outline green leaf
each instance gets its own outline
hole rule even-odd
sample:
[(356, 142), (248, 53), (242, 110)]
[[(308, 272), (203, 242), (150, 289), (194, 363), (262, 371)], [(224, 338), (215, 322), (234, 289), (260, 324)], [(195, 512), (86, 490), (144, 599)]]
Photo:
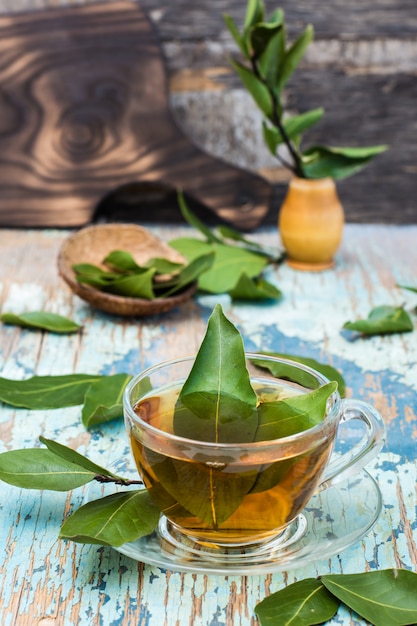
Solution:
[[(259, 354), (263, 354), (269, 356), (273, 356), (284, 359), (288, 359), (305, 365), (317, 371), (325, 376), (328, 380), (337, 382), (338, 386), (338, 390), (341, 397), (345, 397), (346, 389), (345, 380), (338, 370), (327, 364), (322, 363), (310, 357), (268, 351), (264, 352), (260, 351)], [(294, 380), (294, 371), (292, 367), (289, 371), (279, 363), (275, 363), (272, 361), (257, 360), (253, 362), (259, 367), (269, 370), (275, 377), (291, 380), (300, 384), (304, 384), (306, 387), (311, 388), (312, 375), (308, 373), (306, 383), (303, 383), (297, 374)], [(297, 371), (302, 372), (302, 370)]]
[(123, 273), (130, 272), (144, 271), (136, 262), (133, 257), (131, 253), (123, 250), (113, 250), (104, 258), (103, 263), (118, 271)]
[(404, 285), (397, 284), (396, 286), (401, 288), (404, 289), (417, 293), (417, 287), (408, 286)]
[(386, 334), (393, 333), (410, 332), (414, 330), (414, 326), (409, 314), (405, 311), (403, 307), (396, 307), (387, 305), (383, 305), (372, 309), (367, 318), (353, 322), (346, 322), (342, 328), (353, 331), (357, 331), (364, 335)]
[(202, 233), (206, 238), (207, 242), (221, 242), (215, 235), (191, 210), (188, 206), (186, 202), (182, 192), (178, 190), (177, 196), (178, 202), (180, 209), (182, 215), (188, 224), (192, 226)]
[(61, 491), (67, 491), (83, 485), (94, 479), (96, 473), (58, 455), (48, 449), (35, 448), (31, 449), (23, 449), (10, 451), (0, 454), (0, 479), (7, 483), (18, 487), (30, 489), (43, 489)]
[(277, 299), (282, 298), (282, 292), (276, 287), (261, 277), (252, 279), (244, 272), (243, 272), (234, 288), (229, 291), (230, 296), (234, 299), (247, 300), (254, 300)]
[(278, 100), (281, 89), (280, 82), (280, 78), (285, 59), (286, 35), (284, 20), (284, 13), (281, 9), (277, 9), (271, 16), (270, 21), (275, 22), (281, 22), (282, 26), (273, 36), (264, 52), (258, 60), (260, 71), (268, 87), (275, 95)]
[(144, 298), (150, 300), (154, 298), (155, 296), (153, 288), (153, 279), (155, 272), (155, 268), (151, 268), (139, 273), (128, 276), (120, 276), (102, 287), (102, 290), (109, 293), (126, 297), (139, 298)]
[(186, 266), (180, 272), (175, 278), (168, 283), (160, 283), (158, 289), (162, 288), (166, 289), (168, 284), (173, 285), (167, 290), (160, 294), (160, 297), (168, 297), (180, 291), (197, 280), (200, 276), (206, 272), (212, 267), (215, 257), (214, 251), (212, 251), (207, 254), (202, 255), (194, 259)]
[(0, 377), (0, 400), (9, 405), (36, 410), (45, 409), (53, 409), (82, 404), (86, 393), (90, 385), (102, 378), (100, 375), (84, 374), (72, 374), (60, 376), (37, 376), (24, 380), (13, 380)]
[(180, 270), (184, 268), (184, 263), (177, 263), (169, 260), (163, 257), (155, 257), (150, 259), (144, 263), (144, 267), (151, 268), (155, 268), (155, 275), (176, 275)]
[(306, 430), (315, 426), (322, 422), (326, 414), (326, 408), (328, 399), (337, 389), (337, 383), (332, 381), (312, 391), (272, 402), (262, 402), (258, 408), (259, 420), (259, 424), (255, 439), (257, 441), (263, 441), (277, 439), (290, 436)]
[(226, 25), (228, 29), (245, 58), (249, 59), (250, 57), (248, 49), (247, 44), (244, 38), (241, 34), (236, 24), (229, 14), (223, 14), (223, 18)]
[(314, 146), (303, 152), (303, 169), (307, 178), (319, 178), (330, 177), (334, 179), (342, 179), (350, 176), (360, 170), (370, 162), (374, 156), (386, 150), (386, 146), (379, 146), (364, 148), (333, 148), (321, 146)]
[(411, 571), (400, 569), (372, 571), (359, 574), (327, 575), (321, 577), (321, 583), (336, 597), (375, 626), (394, 626), (411, 625), (417, 623), (417, 574)]
[(181, 404), (195, 414), (192, 431), (195, 439), (218, 442), (237, 442), (252, 441), (257, 427), (258, 419), (256, 414), (257, 396), (251, 385), (247, 369), (243, 342), (239, 331), (225, 316), (219, 303), (209, 318), (206, 333), (190, 373), (181, 390), (178, 401), (178, 406), (174, 416), (174, 431), (176, 435), (187, 437), (190, 432), (190, 421), (188, 413), (180, 410)]
[(56, 333), (70, 333), (78, 331), (80, 329), (80, 325), (69, 319), (60, 315), (48, 312), (40, 311), (30, 311), (18, 315), (13, 313), (7, 312), (3, 313), (0, 318), (3, 323), (16, 325), (24, 327), (45, 330)]
[(248, 37), (253, 58), (258, 59), (266, 50), (273, 39), (282, 28), (282, 24), (281, 20), (276, 22), (265, 22), (256, 24), (250, 29)]
[(234, 288), (243, 270), (250, 277), (258, 276), (267, 264), (267, 260), (261, 255), (246, 250), (237, 246), (231, 246), (223, 244), (205, 244), (194, 239), (183, 238), (171, 241), (170, 245), (176, 249), (190, 261), (204, 252), (215, 251), (215, 258), (213, 264), (209, 270), (200, 276), (198, 283), (199, 289), (211, 293), (226, 293)]
[(252, 27), (256, 24), (263, 21), (265, 16), (265, 9), (264, 4), (262, 0), (248, 0), (246, 10), (244, 25), (244, 31), (246, 32)]
[(46, 445), (49, 451), (56, 455), (97, 475), (112, 477), (120, 480), (120, 477), (114, 474), (105, 468), (94, 463), (87, 458), (76, 451), (55, 441), (46, 438), (40, 435), (39, 440)]
[(133, 376), (124, 373), (120, 373), (102, 378), (91, 385), (86, 394), (82, 411), (82, 420), (85, 427), (88, 428), (106, 422), (110, 421), (123, 415), (123, 393), (126, 386)]
[(217, 230), (223, 239), (222, 243), (227, 243), (223, 240), (228, 239), (234, 241), (241, 245), (245, 249), (264, 256), (268, 259), (274, 262), (278, 262), (282, 260), (283, 254), (275, 249), (263, 246), (254, 241), (243, 236), (241, 233), (230, 227), (225, 225), (219, 225)]
[(279, 78), (279, 88), (282, 89), (289, 79), (303, 57), (308, 46), (314, 38), (314, 30), (312, 25), (308, 25), (303, 32), (294, 42), (286, 52)]
[(87, 503), (75, 511), (64, 523), (60, 532), (60, 538), (67, 539), (77, 542), (112, 546), (117, 547), (125, 543), (134, 541), (153, 532), (158, 523), (160, 513), (152, 501), (147, 491), (144, 489), (125, 492), (121, 492)]
[(232, 60), (231, 63), (236, 72), (244, 85), (261, 111), (266, 117), (270, 117), (273, 109), (271, 97), (267, 88), (260, 79), (256, 77), (253, 71), (236, 61)]
[(312, 578), (308, 578), (296, 582), (269, 596), (256, 605), (255, 612), (258, 617), (261, 626), (307, 626), (324, 623), (331, 619), (336, 613), (339, 606), (338, 602), (319, 580)]

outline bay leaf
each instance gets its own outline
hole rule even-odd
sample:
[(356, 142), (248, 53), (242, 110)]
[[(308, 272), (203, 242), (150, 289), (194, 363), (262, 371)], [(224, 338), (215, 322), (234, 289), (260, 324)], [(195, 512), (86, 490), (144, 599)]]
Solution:
[(282, 298), (282, 292), (275, 286), (264, 279), (263, 277), (251, 278), (244, 272), (242, 272), (237, 283), (229, 292), (232, 299), (239, 300), (254, 300), (277, 299)]
[(90, 385), (102, 378), (100, 375), (84, 374), (71, 374), (59, 376), (34, 376), (25, 380), (15, 380), (0, 377), (0, 400), (9, 405), (36, 410), (47, 409), (53, 409), (82, 404), (86, 393)]
[(113, 269), (119, 272), (123, 273), (127, 273), (139, 271), (144, 271), (136, 262), (134, 258), (130, 252), (122, 250), (112, 250), (103, 260), (103, 264), (110, 266)]
[(26, 489), (44, 489), (60, 491), (67, 491), (83, 485), (94, 479), (96, 473), (74, 462), (59, 456), (49, 449), (37, 448), (8, 451), (0, 454), (0, 479), (9, 484)]
[(82, 411), (82, 422), (86, 428), (110, 421), (123, 415), (123, 394), (125, 387), (133, 376), (123, 373), (103, 377), (92, 384), (87, 391), (84, 400), (84, 405)]
[(220, 242), (219, 238), (190, 210), (185, 200), (183, 193), (180, 190), (177, 194), (178, 203), (180, 208), (181, 214), (188, 224), (192, 226), (202, 233), (205, 237), (208, 242)]
[(188, 239), (178, 239), (170, 242), (170, 245), (182, 254), (190, 261), (198, 255), (211, 250), (215, 252), (215, 258), (213, 264), (209, 270), (200, 276), (198, 283), (199, 289), (211, 293), (226, 293), (233, 289), (241, 276), (243, 271), (251, 278), (258, 276), (265, 267), (267, 263), (267, 259), (263, 256), (236, 246), (231, 246), (216, 243), (210, 244), (205, 244), (204, 248), (200, 247), (205, 243), (198, 244)]
[(155, 272), (155, 268), (149, 268), (139, 273), (139, 272), (129, 275), (119, 275), (118, 277), (101, 287), (102, 291), (116, 295), (135, 298), (144, 298), (150, 300), (154, 298), (155, 296), (153, 288), (153, 279)]
[[(223, 471), (228, 463), (222, 464), (220, 459), (216, 459), (215, 464), (211, 461), (201, 462), (192, 462), (170, 459), (156, 453), (147, 453), (147, 459), (151, 463), (152, 471), (157, 477), (165, 491), (171, 495), (174, 503), (177, 503), (192, 515), (207, 523), (210, 528), (216, 529), (234, 513), (242, 501), (243, 497), (249, 492), (257, 477), (257, 471), (251, 471), (231, 474)], [(172, 505), (169, 512), (172, 513)]]
[(414, 325), (409, 315), (403, 307), (396, 307), (388, 305), (381, 305), (371, 310), (367, 319), (363, 319), (353, 322), (347, 322), (342, 326), (346, 330), (357, 331), (363, 335), (387, 334), (392, 333), (410, 332), (414, 330)]
[(80, 328), (80, 325), (73, 321), (63, 316), (54, 313), (42, 311), (29, 311), (20, 314), (16, 314), (9, 312), (4, 312), (0, 318), (3, 323), (17, 325), (22, 327), (38, 329), (61, 334), (77, 332)]
[[(327, 379), (338, 383), (338, 390), (341, 397), (345, 397), (346, 389), (345, 380), (338, 370), (328, 364), (320, 362), (313, 358), (290, 354), (274, 352), (266, 352), (260, 351), (259, 354), (263, 354), (280, 358), (287, 359), (303, 364), (315, 370), (324, 375)], [(276, 377), (302, 384), (303, 370), (298, 370), (299, 374), (293, 370), (288, 370), (279, 363), (257, 360), (254, 362), (257, 366), (268, 370)], [(310, 388), (313, 381), (313, 386), (317, 384), (313, 378), (312, 380), (311, 374), (307, 373), (306, 380), (306, 386)], [(296, 376), (294, 379), (294, 373)]]
[(52, 453), (76, 465), (96, 474), (96, 475), (112, 477), (118, 480), (121, 478), (103, 467), (96, 464), (86, 457), (77, 452), (77, 451), (57, 442), (44, 437), (40, 435), (39, 439)]
[(417, 287), (402, 285), (398, 284), (397, 286), (403, 289), (405, 289), (411, 291), (415, 293), (417, 293)]
[(189, 237), (180, 237), (169, 241), (169, 245), (179, 252), (190, 262), (196, 258), (205, 254), (208, 254), (214, 250), (212, 244), (200, 239)]
[[(166, 291), (161, 294), (161, 297), (168, 297), (180, 291), (197, 280), (199, 276), (210, 269), (214, 260), (214, 252), (212, 252), (199, 256), (194, 259), (180, 271), (178, 275), (171, 279), (170, 283), (171, 287)], [(167, 288), (167, 283), (159, 283), (159, 290), (163, 287)]]
[(89, 502), (78, 509), (70, 516), (66, 520), (61, 528), (60, 538), (67, 539), (77, 542), (104, 545), (118, 547), (128, 542), (132, 542), (143, 536), (151, 534), (158, 524), (160, 513), (145, 489), (117, 493)]
[(272, 594), (256, 605), (255, 611), (261, 626), (311, 626), (327, 622), (337, 613), (339, 603), (320, 581), (314, 578), (307, 578), (296, 582)]
[(326, 414), (326, 408), (328, 399), (337, 389), (337, 383), (332, 381), (312, 391), (289, 397), (271, 402), (261, 402), (258, 408), (259, 420), (259, 424), (255, 437), (255, 441), (263, 441), (277, 439), (290, 436), (306, 430), (315, 426), (322, 422)]
[(346, 574), (326, 575), (321, 577), (321, 583), (336, 597), (375, 626), (400, 626), (413, 625), (417, 623), (417, 574), (411, 571), (403, 569), (386, 569), (388, 570), (373, 571), (357, 574)]
[(184, 264), (171, 261), (169, 259), (161, 257), (155, 257), (150, 259), (144, 263), (144, 267), (155, 268), (156, 272), (154, 273), (161, 275), (168, 275), (177, 274), (180, 270), (184, 268)]
[(221, 243), (228, 243), (224, 240), (231, 240), (240, 244), (247, 250), (255, 252), (264, 256), (271, 261), (277, 263), (284, 259), (284, 253), (262, 245), (252, 240), (245, 237), (238, 231), (226, 225), (221, 225), (216, 228), (222, 238)]
[[(252, 441), (257, 427), (258, 419), (256, 414), (257, 396), (251, 385), (249, 374), (247, 368), (242, 338), (238, 330), (224, 315), (221, 305), (217, 303), (208, 321), (206, 333), (198, 352), (189, 375), (182, 388), (178, 400), (178, 406), (174, 416), (174, 433), (179, 436), (190, 437), (204, 441), (225, 442), (237, 442)], [(179, 409), (182, 405), (194, 413), (194, 421), (190, 421), (188, 413)]]

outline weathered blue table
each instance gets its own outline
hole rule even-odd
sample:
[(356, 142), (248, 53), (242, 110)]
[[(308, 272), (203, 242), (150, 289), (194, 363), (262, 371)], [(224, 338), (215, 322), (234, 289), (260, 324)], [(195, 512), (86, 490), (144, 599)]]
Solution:
[[(316, 274), (296, 272), (284, 264), (272, 271), (270, 277), (285, 293), (281, 302), (263, 304), (231, 303), (228, 297), (199, 297), (165, 315), (144, 319), (123, 319), (95, 311), (72, 294), (56, 273), (56, 254), (67, 232), (1, 230), (0, 239), (1, 310), (49, 310), (71, 317), (85, 326), (80, 334), (61, 336), (7, 326), (0, 327), (0, 375), (10, 378), (25, 378), (35, 374), (139, 372), (143, 367), (171, 357), (193, 353), (200, 343), (214, 303), (220, 299), (227, 315), (241, 328), (247, 350), (263, 349), (307, 356), (331, 363), (345, 375), (349, 395), (370, 402), (383, 414), (388, 434), (386, 446), (368, 471), (378, 482), (384, 500), (381, 515), (371, 531), (345, 551), (287, 571), (252, 575), (210, 575), (161, 569), (128, 558), (113, 549), (60, 541), (57, 537), (63, 518), (84, 500), (83, 488), (68, 494), (19, 490), (1, 482), (1, 518), (0, 623), (5, 626), (99, 625), (182, 626), (255, 626), (254, 606), (265, 596), (296, 580), (325, 573), (354, 572), (391, 567), (417, 569), (416, 462), (417, 426), (417, 332), (348, 342), (340, 331), (344, 321), (366, 316), (371, 308), (380, 304), (405, 304), (409, 310), (417, 305), (417, 295), (400, 289), (395, 284), (417, 285), (417, 227), (347, 225), (335, 269)], [(104, 466), (126, 454), (127, 441), (121, 419), (87, 432), (80, 422), (80, 407), (51, 411), (29, 411), (2, 405), (0, 412), (1, 451), (38, 445), (39, 434), (69, 445)], [(188, 232), (186, 228), (152, 228), (165, 240)], [(264, 243), (278, 245), (278, 233), (261, 229), (256, 237)], [(332, 624), (364, 624), (341, 609)]]

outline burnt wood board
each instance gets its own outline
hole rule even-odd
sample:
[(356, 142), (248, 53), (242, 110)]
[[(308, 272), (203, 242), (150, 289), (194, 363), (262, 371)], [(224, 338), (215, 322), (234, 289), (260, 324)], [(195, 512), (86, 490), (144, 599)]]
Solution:
[(189, 197), (206, 206), (214, 215), (243, 229), (254, 229), (261, 221), (270, 207), (272, 188), (262, 177), (209, 155), (192, 142), (177, 126), (169, 109), (165, 68), (159, 43), (152, 25), (143, 9), (136, 2), (116, 2), (36, 11), (0, 18), (0, 226), (71, 227), (89, 223), (102, 199), (115, 191), (139, 183), (160, 183), (167, 189), (182, 188)]

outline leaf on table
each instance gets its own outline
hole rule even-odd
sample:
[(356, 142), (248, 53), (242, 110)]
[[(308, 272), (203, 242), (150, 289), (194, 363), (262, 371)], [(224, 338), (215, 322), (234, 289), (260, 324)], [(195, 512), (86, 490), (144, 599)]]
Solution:
[(271, 402), (261, 402), (258, 408), (259, 419), (259, 423), (255, 438), (255, 441), (263, 441), (276, 439), (290, 436), (313, 427), (322, 422), (326, 414), (327, 402), (329, 398), (337, 389), (337, 383), (332, 381), (310, 392), (300, 394)]
[[(303, 364), (317, 371), (326, 377), (330, 381), (336, 381), (338, 384), (338, 390), (341, 397), (345, 397), (346, 389), (345, 380), (338, 370), (331, 366), (320, 362), (313, 358), (290, 354), (266, 351), (260, 351), (259, 354), (276, 357), (293, 361), (297, 363)], [(318, 386), (313, 377), (307, 371), (305, 383), (300, 378), (304, 372), (298, 369), (287, 369), (284, 364), (266, 360), (265, 361), (259, 360), (254, 361), (257, 367), (267, 369), (276, 377), (290, 380), (311, 388), (311, 384), (314, 380), (314, 386)]]
[(93, 383), (86, 392), (82, 414), (82, 422), (86, 428), (110, 421), (123, 415), (123, 394), (126, 387), (132, 376), (124, 373), (120, 373), (114, 375), (106, 376)]
[(205, 336), (198, 352), (191, 371), (180, 392), (174, 418), (174, 434), (189, 437), (190, 429), (190, 417), (187, 411), (179, 410), (182, 405), (194, 413), (192, 429), (194, 439), (218, 442), (237, 442), (252, 441), (258, 422), (256, 412), (257, 396), (251, 385), (247, 368), (242, 338), (238, 330), (224, 315), (221, 305), (217, 304), (209, 319)]
[(327, 622), (337, 613), (339, 603), (320, 581), (314, 578), (307, 578), (296, 582), (269, 596), (256, 605), (255, 612), (262, 626), (311, 626)]
[(275, 286), (267, 281), (263, 277), (255, 278), (251, 278), (244, 272), (243, 272), (234, 288), (229, 291), (229, 295), (236, 300), (254, 300), (277, 299), (282, 298), (282, 292)]
[(31, 311), (19, 314), (15, 314), (10, 312), (4, 312), (0, 318), (3, 323), (16, 325), (21, 327), (38, 329), (61, 334), (77, 332), (80, 328), (80, 325), (73, 321), (63, 316), (53, 313), (41, 311)]
[(400, 569), (373, 571), (357, 574), (348, 574), (326, 575), (321, 577), (321, 581), (332, 594), (375, 626), (392, 626), (413, 625), (417, 623), (417, 574), (411, 571)]
[(74, 450), (55, 441), (46, 438), (40, 435), (39, 439), (43, 444), (47, 446), (48, 450), (56, 455), (89, 471), (101, 476), (106, 476), (118, 479), (122, 478), (103, 467), (96, 464), (86, 457)]
[(51, 449), (33, 448), (8, 451), (0, 454), (0, 479), (9, 484), (26, 489), (43, 489), (61, 491), (67, 491), (83, 485), (94, 479), (96, 473), (76, 463), (56, 454)]
[(411, 291), (415, 293), (417, 293), (417, 287), (402, 285), (398, 284), (397, 287)]
[(364, 335), (386, 334), (395, 333), (410, 332), (414, 330), (414, 325), (409, 315), (403, 307), (396, 307), (388, 305), (382, 305), (371, 310), (367, 319), (363, 319), (353, 322), (347, 322), (343, 325), (343, 329), (352, 331), (356, 331)]
[(263, 256), (236, 246), (230, 246), (223, 244), (205, 244), (196, 240), (192, 240), (185, 238), (174, 240), (169, 244), (186, 257), (188, 261), (190, 261), (204, 252), (215, 251), (215, 258), (213, 264), (209, 270), (200, 276), (198, 283), (199, 289), (211, 293), (226, 293), (234, 288), (243, 272), (252, 278), (260, 274), (267, 264), (267, 259)]
[(224, 240), (232, 240), (242, 245), (246, 249), (255, 252), (264, 256), (271, 261), (275, 263), (282, 261), (284, 257), (284, 253), (261, 245), (254, 241), (245, 237), (239, 232), (229, 226), (221, 225), (216, 228), (223, 239), (222, 243), (228, 243)]
[(160, 513), (145, 489), (117, 493), (89, 502), (78, 509), (64, 522), (60, 532), (60, 538), (67, 539), (77, 542), (104, 545), (118, 547), (128, 542), (132, 542), (143, 536), (151, 534), (158, 524)]
[(0, 377), (0, 400), (7, 404), (17, 407), (26, 408), (34, 410), (63, 408), (64, 407), (79, 405), (83, 403), (86, 392), (91, 385), (103, 377), (99, 375), (83, 374), (69, 374), (71, 375), (53, 376), (37, 376), (24, 380), (14, 380)]

